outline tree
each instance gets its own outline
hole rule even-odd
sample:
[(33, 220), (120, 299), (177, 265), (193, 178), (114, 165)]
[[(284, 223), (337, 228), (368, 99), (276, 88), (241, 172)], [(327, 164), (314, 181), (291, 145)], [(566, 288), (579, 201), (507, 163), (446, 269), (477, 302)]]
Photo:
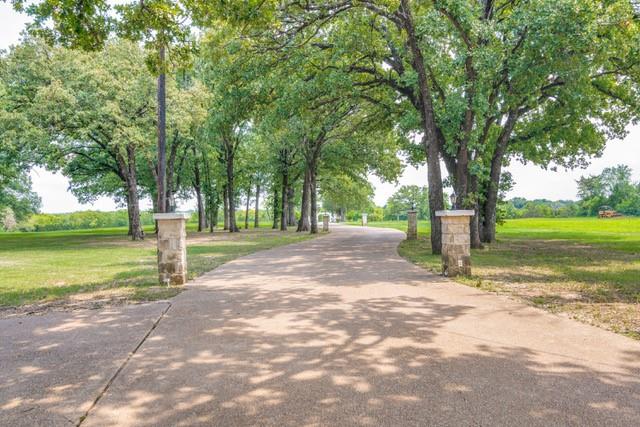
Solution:
[(172, 47), (174, 61), (183, 61), (188, 57), (191, 50), (190, 35), (190, 27), (183, 24), (187, 19), (187, 12), (179, 1), (163, 0), (134, 1), (113, 6), (106, 0), (90, 0), (81, 2), (49, 0), (30, 2), (23, 0), (12, 0), (15, 9), (26, 12), (35, 18), (28, 28), (34, 34), (53, 44), (90, 51), (100, 51), (111, 37), (115, 34), (137, 42), (142, 41), (157, 54), (149, 54), (146, 62), (153, 73), (157, 75), (156, 95), (157, 99), (157, 182), (157, 196), (156, 206), (160, 213), (165, 211), (166, 203), (166, 77), (169, 63), (166, 54), (167, 48)]
[[(38, 212), (41, 202), (37, 194), (32, 191), (29, 171), (31, 164), (39, 159), (34, 149), (37, 141), (42, 137), (41, 131), (31, 125), (28, 115), (15, 106), (13, 96), (26, 96), (21, 87), (17, 93), (9, 92), (12, 88), (6, 85), (11, 83), (7, 80), (8, 72), (12, 65), (10, 59), (3, 53), (0, 57), (0, 196), (0, 212), (11, 212), (17, 221), (23, 221), (30, 215)], [(20, 66), (32, 72), (37, 72), (32, 63), (24, 63)]]
[(592, 175), (585, 177), (581, 177), (577, 182), (581, 208), (586, 215), (596, 215), (602, 206), (608, 206), (625, 214), (636, 215), (640, 214), (640, 183), (633, 183), (631, 179), (632, 172), (631, 168), (625, 165), (617, 165), (617, 166), (606, 168), (598, 175)]
[(417, 211), (418, 219), (427, 219), (431, 216), (429, 215), (428, 196), (428, 188), (414, 185), (403, 185), (390, 197), (385, 208), (386, 213), (397, 217), (402, 216), (406, 218), (407, 211), (412, 209)]
[(0, 224), (5, 231), (14, 231), (17, 227), (17, 222), (13, 211), (11, 207), (6, 207), (2, 210), (0, 210)]
[[(8, 56), (2, 79), (11, 90), (6, 99), (14, 109), (29, 118), (29, 125), (38, 130), (38, 150), (45, 165), (52, 169), (60, 168), (70, 180), (70, 190), (84, 202), (101, 195), (110, 195), (125, 201), (129, 212), (130, 232), (134, 240), (143, 238), (139, 208), (140, 169), (147, 166), (145, 159), (154, 158), (151, 139), (155, 122), (153, 114), (155, 85), (145, 66), (146, 52), (134, 43), (123, 41), (108, 42), (102, 52), (78, 52), (63, 48), (51, 48), (35, 39), (17, 47)], [(174, 81), (170, 81), (169, 89), (175, 121), (170, 122), (171, 133), (177, 138), (186, 138), (198, 125), (198, 120), (204, 113), (188, 90), (179, 90)]]
[(386, 86), (395, 92), (395, 107), (406, 107), (400, 126), (421, 140), (428, 167), (433, 251), (438, 254), (440, 230), (434, 211), (444, 206), (439, 160), (443, 160), (456, 194), (457, 206), (477, 210), (472, 225), (472, 244), (479, 247), (481, 235), (486, 242), (495, 239), (496, 208), (503, 164), (515, 157), (545, 165), (552, 161), (562, 165), (573, 165), (601, 151), (606, 136), (621, 135), (630, 118), (637, 115), (638, 93), (633, 77), (638, 74), (638, 28), (628, 1), (597, 2), (553, 1), (518, 2), (490, 0), (480, 2), (456, 1), (335, 1), (289, 2), (283, 17), (287, 35), (316, 32), (322, 34), (322, 42), (308, 42), (318, 49), (331, 49), (342, 69), (368, 77), (361, 87)]
[(227, 195), (229, 232), (239, 232), (235, 219), (237, 193), (236, 182), (237, 173), (236, 165), (243, 147), (252, 137), (254, 125), (253, 120), (257, 106), (266, 95), (267, 87), (264, 83), (264, 65), (260, 58), (248, 58), (242, 44), (247, 42), (239, 39), (237, 34), (232, 27), (223, 27), (216, 31), (208, 33), (203, 43), (202, 51), (203, 55), (200, 61), (198, 72), (211, 93), (207, 126), (209, 141), (218, 151), (220, 161), (224, 166), (226, 177), (225, 190)]

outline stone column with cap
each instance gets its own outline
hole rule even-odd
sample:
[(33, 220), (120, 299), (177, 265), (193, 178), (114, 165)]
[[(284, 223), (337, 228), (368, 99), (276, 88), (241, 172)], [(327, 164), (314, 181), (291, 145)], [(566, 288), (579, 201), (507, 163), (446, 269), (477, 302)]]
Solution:
[(407, 240), (416, 240), (417, 238), (417, 211), (413, 210), (409, 210), (407, 213), (408, 223), (407, 236)]
[(186, 234), (186, 221), (191, 215), (187, 213), (156, 213), (153, 218), (158, 222), (158, 235), (157, 239), (159, 280), (161, 284), (181, 285), (187, 282)]
[(471, 275), (470, 232), (470, 219), (474, 214), (474, 210), (445, 210), (436, 212), (436, 216), (440, 218), (442, 225), (442, 269), (445, 276), (453, 277), (460, 274), (467, 275)]
[(368, 214), (366, 213), (362, 213), (362, 226), (367, 226), (368, 221), (367, 220)]
[(330, 217), (329, 215), (325, 213), (323, 216), (323, 232), (328, 232), (329, 230), (329, 223)]

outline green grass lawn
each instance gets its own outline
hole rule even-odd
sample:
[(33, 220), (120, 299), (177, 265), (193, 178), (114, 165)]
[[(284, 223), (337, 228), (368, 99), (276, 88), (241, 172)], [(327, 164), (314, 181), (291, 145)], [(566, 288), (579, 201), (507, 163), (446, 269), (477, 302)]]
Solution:
[[(511, 220), (498, 227), (497, 242), (484, 248), (472, 251), (473, 276), (457, 278), (459, 282), (490, 291), (509, 294), (526, 300), (532, 304), (619, 332), (640, 338), (640, 218), (615, 218), (609, 219), (587, 218), (536, 218)], [(429, 222), (419, 222), (419, 241), (402, 242), (398, 250), (402, 256), (415, 263), (436, 272), (440, 272), (440, 256), (431, 255), (428, 237)], [(370, 223), (369, 226), (396, 228), (406, 232), (406, 221)]]
[[(0, 233), (0, 306), (14, 306), (71, 297), (86, 298), (96, 297), (141, 300), (164, 298), (177, 294), (178, 289), (157, 286), (157, 273), (155, 235), (148, 229), (145, 241), (133, 242), (126, 237), (126, 228), (29, 233)], [(307, 239), (310, 235), (273, 231), (268, 227), (246, 230), (234, 234), (218, 231), (212, 234), (194, 232), (194, 225), (189, 224), (188, 249), (188, 275), (193, 278), (230, 260), (256, 251)]]

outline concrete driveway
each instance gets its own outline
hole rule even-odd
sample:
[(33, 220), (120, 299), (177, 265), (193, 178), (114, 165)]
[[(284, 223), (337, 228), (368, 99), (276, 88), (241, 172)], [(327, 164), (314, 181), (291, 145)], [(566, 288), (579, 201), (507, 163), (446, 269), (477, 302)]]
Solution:
[(25, 318), (0, 321), (0, 425), (44, 425), (123, 426), (262, 425), (285, 426), (318, 425), (391, 425), (543, 425), (640, 425), (640, 342), (535, 309), (514, 301), (456, 284), (417, 268), (398, 257), (396, 247), (404, 234), (392, 230), (335, 226), (329, 236), (252, 255), (233, 261), (191, 283), (169, 306), (158, 303), (115, 310)]

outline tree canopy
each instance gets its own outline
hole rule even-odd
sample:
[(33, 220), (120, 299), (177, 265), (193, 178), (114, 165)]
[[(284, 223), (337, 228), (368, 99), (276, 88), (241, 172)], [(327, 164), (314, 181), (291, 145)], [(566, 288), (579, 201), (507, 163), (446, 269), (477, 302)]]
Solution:
[[(402, 0), (242, 1), (158, 0), (112, 4), (106, 1), (13, 0), (14, 6), (35, 16), (31, 36), (2, 56), (0, 132), (8, 143), (1, 151), (0, 168), (33, 210), (38, 202), (28, 193), (27, 169), (35, 163), (60, 170), (71, 179), (71, 190), (85, 200), (107, 193), (130, 206), (133, 238), (141, 237), (135, 211), (140, 197), (151, 196), (156, 210), (175, 209), (176, 199), (196, 197), (200, 229), (216, 224), (221, 207), (226, 230), (239, 231), (235, 213), (243, 202), (247, 226), (250, 201), (255, 201), (255, 218), (262, 202), (272, 214), (273, 225), (283, 230), (296, 223), (298, 231), (317, 232), (318, 206), (336, 211), (341, 218), (348, 209), (365, 209), (372, 191), (366, 180), (372, 173), (387, 181), (395, 181), (405, 163), (428, 165), (424, 187), (403, 189), (389, 204), (400, 212), (410, 199), (431, 222), (432, 251), (440, 252), (440, 225), (434, 211), (446, 208), (445, 187), (453, 188), (457, 208), (474, 209), (470, 240), (475, 247), (494, 240), (500, 199), (512, 180), (502, 169), (512, 161), (531, 162), (542, 167), (577, 167), (600, 155), (608, 139), (624, 137), (628, 125), (640, 119), (640, 35), (637, 12), (628, 0), (537, 0), (522, 2), (507, 0)], [(619, 194), (597, 196), (625, 206)], [(6, 179), (0, 193), (11, 187)]]

